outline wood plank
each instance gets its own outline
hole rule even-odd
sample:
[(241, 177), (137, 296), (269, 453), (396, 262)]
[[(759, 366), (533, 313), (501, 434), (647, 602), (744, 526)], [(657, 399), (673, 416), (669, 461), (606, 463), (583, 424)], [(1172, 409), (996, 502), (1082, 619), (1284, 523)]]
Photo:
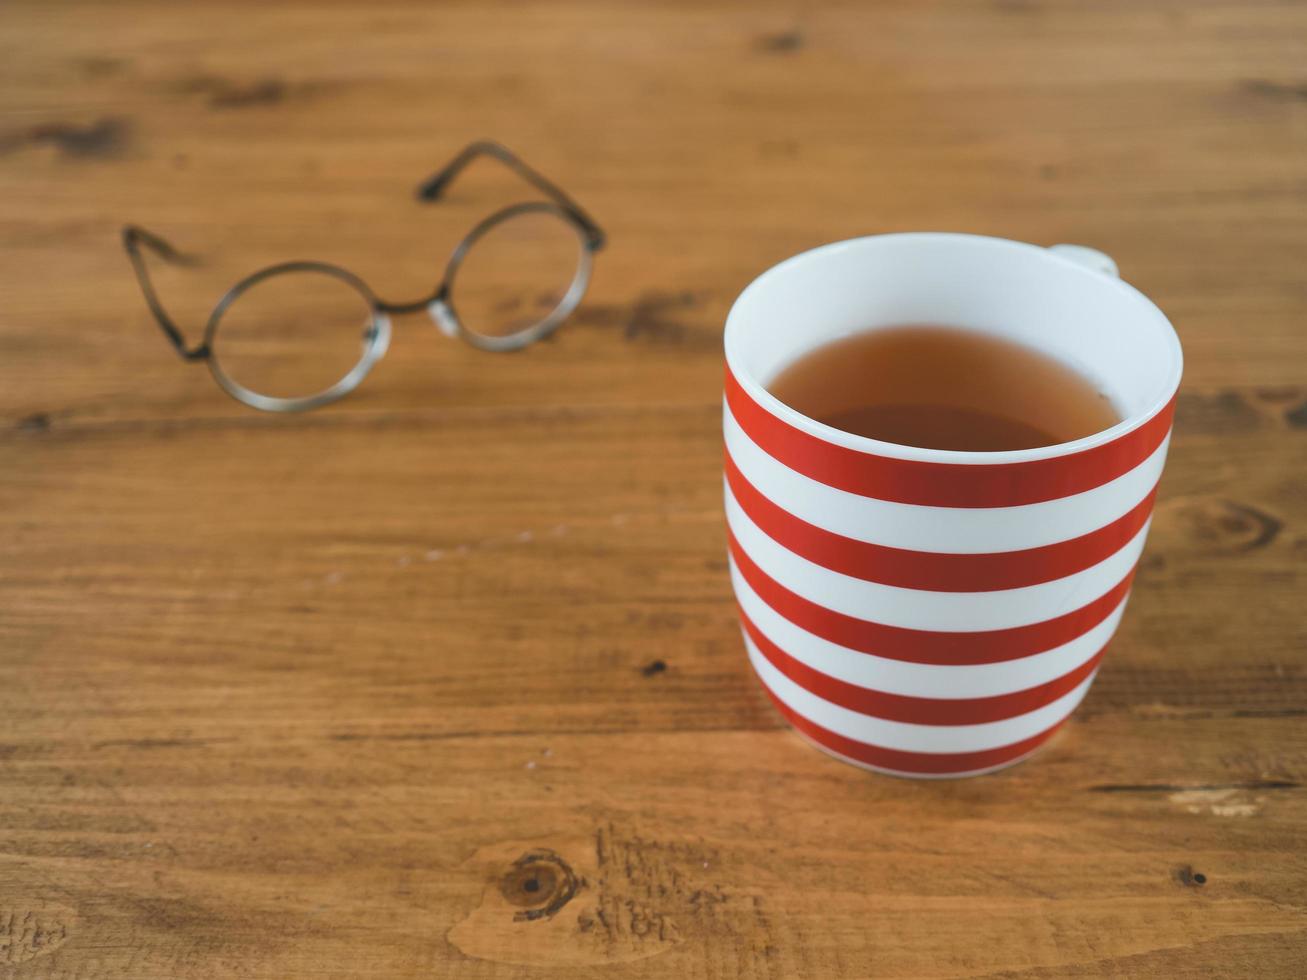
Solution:
[[(196, 707), (212, 707), (238, 685), (242, 714), (184, 713), (185, 727), (213, 723), (226, 736), (232, 725), (320, 723), (323, 707), (343, 732), (370, 730), (380, 717), (400, 731), (480, 733), (775, 726), (742, 662), (724, 565), (717, 411), (661, 409), (466, 410), (437, 417), (245, 416), (229, 423), (63, 425), (11, 435), (4, 454), (15, 462), (0, 508), (16, 571), (5, 582), (8, 633), (30, 654), (10, 669), (28, 672), (52, 649), (63, 655), (41, 670), (67, 673), (59, 695), (72, 705), (94, 695), (76, 677), (107, 668), (107, 684), (155, 687), (147, 703), (169, 704), (179, 669), (196, 672)], [(1307, 706), (1307, 676), (1300, 656), (1307, 636), (1296, 600), (1307, 581), (1301, 558), (1307, 432), (1288, 423), (1302, 392), (1290, 399), (1186, 398), (1138, 588), (1109, 665), (1132, 664), (1134, 671), (1106, 670), (1084, 711), (1148, 709), (1296, 710)], [(107, 706), (81, 723), (103, 728), (91, 738), (109, 738), (126, 720)], [(649, 683), (640, 670), (656, 660), (672, 668)], [(519, 474), (548, 476), (526, 493)], [(375, 615), (401, 610), (379, 630)]]

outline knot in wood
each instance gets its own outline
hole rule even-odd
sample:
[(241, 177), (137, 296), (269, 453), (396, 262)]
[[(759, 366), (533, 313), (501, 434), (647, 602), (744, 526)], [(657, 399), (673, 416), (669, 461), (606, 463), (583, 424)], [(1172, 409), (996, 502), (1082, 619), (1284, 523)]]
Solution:
[(528, 921), (553, 917), (575, 894), (578, 887), (578, 880), (568, 863), (552, 850), (542, 848), (525, 853), (514, 862), (500, 880), (500, 892), (507, 901), (521, 910), (514, 914), (515, 921)]

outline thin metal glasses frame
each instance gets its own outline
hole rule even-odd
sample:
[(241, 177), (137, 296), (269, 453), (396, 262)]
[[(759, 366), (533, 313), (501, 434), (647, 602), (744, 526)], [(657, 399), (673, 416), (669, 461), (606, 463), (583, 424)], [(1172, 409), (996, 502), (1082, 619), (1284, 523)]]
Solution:
[[(335, 401), (352, 392), (387, 351), (392, 333), (391, 315), (427, 311), (442, 332), (486, 351), (504, 352), (522, 349), (554, 332), (576, 308), (588, 287), (595, 253), (606, 245), (606, 236), (593, 219), (563, 191), (497, 142), (480, 141), (470, 144), (442, 168), (417, 187), (416, 198), (423, 202), (437, 201), (460, 172), (481, 155), (501, 161), (550, 200), (516, 203), (495, 212), (474, 226), (452, 252), (440, 281), (429, 296), (409, 302), (391, 302), (380, 299), (361, 278), (340, 266), (318, 261), (293, 261), (265, 267), (238, 281), (221, 297), (208, 318), (201, 343), (188, 347), (183, 333), (164, 308), (150, 278), (143, 249), (172, 264), (192, 264), (194, 260), (161, 237), (133, 224), (122, 228), (122, 241), (149, 309), (171, 344), (184, 359), (206, 362), (217, 384), (235, 399), (253, 408), (275, 412), (307, 411)], [(215, 342), (223, 315), (244, 292), (275, 275), (308, 271), (327, 275), (354, 289), (365, 300), (372, 317), (364, 330), (362, 355), (353, 368), (331, 386), (307, 396), (286, 398), (265, 395), (245, 387), (227, 373), (215, 353)], [(464, 328), (453, 301), (453, 289), (460, 267), (476, 242), (497, 226), (523, 214), (553, 214), (574, 230), (579, 240), (578, 263), (572, 281), (555, 307), (545, 317), (514, 333), (498, 336), (482, 334)]]

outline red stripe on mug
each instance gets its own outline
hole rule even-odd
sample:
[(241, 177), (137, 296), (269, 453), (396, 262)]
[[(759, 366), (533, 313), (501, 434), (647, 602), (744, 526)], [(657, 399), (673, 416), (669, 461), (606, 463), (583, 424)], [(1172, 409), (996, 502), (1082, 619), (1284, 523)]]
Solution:
[(779, 671), (800, 687), (831, 703), (859, 713), (891, 721), (926, 725), (949, 726), (981, 724), (1005, 720), (1039, 709), (1072, 691), (1096, 669), (1106, 651), (1106, 645), (1083, 664), (1062, 676), (1040, 685), (1004, 695), (966, 699), (938, 699), (896, 695), (851, 684), (821, 672), (792, 657), (764, 635), (741, 608), (739, 612), (742, 624), (760, 653)]
[(727, 481), (742, 510), (768, 537), (797, 555), (836, 572), (880, 584), (925, 591), (954, 592), (983, 592), (1020, 588), (1059, 579), (1084, 570), (1110, 557), (1131, 541), (1147, 521), (1154, 502), (1156, 487), (1128, 513), (1102, 528), (1073, 539), (1041, 547), (1000, 553), (958, 554), (915, 551), (860, 541), (817, 527), (781, 508), (763, 495), (742, 474), (727, 451), (724, 464)]
[(796, 594), (767, 575), (745, 552), (728, 528), (727, 534), (730, 551), (740, 573), (760, 599), (780, 615), (806, 631), (844, 647), (890, 659), (926, 664), (949, 665), (974, 665), (1008, 661), (1053, 649), (1078, 637), (1107, 618), (1128, 592), (1134, 569), (1104, 595), (1064, 615), (1033, 624), (991, 631), (934, 631), (892, 626), (865, 620), (831, 610)]
[(1014, 463), (957, 464), (898, 459), (868, 453), (831, 443), (798, 429), (767, 411), (748, 395), (727, 366), (725, 381), (726, 400), (734, 419), (757, 446), (784, 465), (816, 481), (855, 494), (898, 503), (959, 508), (1007, 507), (1036, 503), (1081, 493), (1117, 479), (1147, 459), (1162, 443), (1171, 427), (1174, 399), (1144, 424), (1111, 442), (1069, 455)]
[(867, 765), (903, 773), (929, 775), (949, 775), (967, 773), (999, 766), (1017, 759), (1030, 752), (1049, 739), (1061, 726), (1065, 720), (1031, 737), (1009, 745), (987, 750), (964, 753), (925, 753), (891, 749), (854, 740), (830, 731), (797, 713), (777, 697), (760, 678), (763, 689), (777, 709), (792, 726), (817, 744), (852, 760)]

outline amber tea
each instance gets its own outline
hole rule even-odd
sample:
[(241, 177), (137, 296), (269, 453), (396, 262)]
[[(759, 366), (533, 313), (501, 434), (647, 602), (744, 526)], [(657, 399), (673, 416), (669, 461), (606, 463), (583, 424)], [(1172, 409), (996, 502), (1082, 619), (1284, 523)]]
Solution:
[(817, 347), (783, 369), (767, 387), (777, 398), (812, 419), (855, 434), (897, 444), (942, 450), (991, 451), (1030, 449), (1076, 440), (1115, 425), (1121, 417), (1109, 399), (1094, 383), (1060, 361), (1022, 344), (980, 332), (936, 325), (905, 325), (864, 331)]

